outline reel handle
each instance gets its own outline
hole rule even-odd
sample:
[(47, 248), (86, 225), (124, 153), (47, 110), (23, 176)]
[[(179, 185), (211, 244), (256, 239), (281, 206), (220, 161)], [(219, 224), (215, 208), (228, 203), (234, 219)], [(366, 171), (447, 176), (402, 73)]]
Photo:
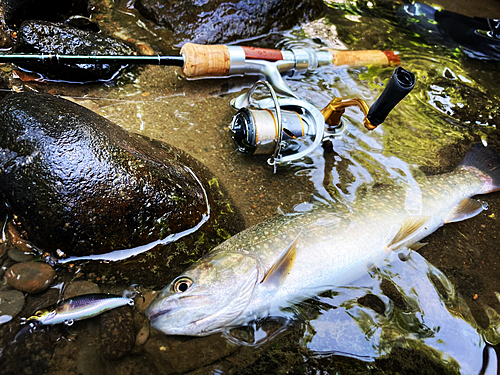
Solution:
[[(394, 71), (384, 91), (370, 108), (366, 117), (372, 127), (370, 130), (372, 130), (385, 121), (386, 118), (389, 113), (413, 88), (415, 84), (415, 76), (412, 72), (408, 71), (401, 67), (397, 67)], [(365, 126), (367, 126), (365, 121)]]
[(339, 50), (327, 49), (327, 51), (331, 53), (333, 57), (331, 65), (338, 66), (361, 67), (369, 65), (386, 66), (399, 65), (400, 61), (399, 56), (392, 51), (372, 50), (359, 50), (355, 51), (345, 50)]

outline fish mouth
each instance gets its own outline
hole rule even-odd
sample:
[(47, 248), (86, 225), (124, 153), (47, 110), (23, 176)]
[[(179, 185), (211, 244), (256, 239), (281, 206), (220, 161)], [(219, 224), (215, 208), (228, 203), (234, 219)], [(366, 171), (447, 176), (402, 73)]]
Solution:
[(148, 317), (152, 323), (157, 320), (164, 317), (171, 315), (176, 311), (182, 308), (186, 308), (187, 307), (180, 302), (183, 300), (189, 299), (191, 300), (197, 298), (199, 296), (184, 296), (177, 299), (170, 300), (166, 303), (164, 303), (168, 301), (153, 301), (148, 307), (145, 312), (146, 317)]
[(167, 309), (169, 310), (156, 311), (146, 312), (146, 315), (150, 320), (152, 322), (170, 313), (173, 309)]

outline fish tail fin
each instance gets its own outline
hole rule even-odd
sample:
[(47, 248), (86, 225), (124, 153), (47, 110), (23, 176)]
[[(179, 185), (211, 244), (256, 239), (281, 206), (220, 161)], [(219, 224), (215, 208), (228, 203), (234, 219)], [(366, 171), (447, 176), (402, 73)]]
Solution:
[(490, 146), (485, 146), (481, 143), (476, 143), (471, 147), (458, 167), (471, 167), (476, 169), (486, 176), (484, 185), (480, 193), (484, 194), (500, 190), (500, 156), (494, 148)]

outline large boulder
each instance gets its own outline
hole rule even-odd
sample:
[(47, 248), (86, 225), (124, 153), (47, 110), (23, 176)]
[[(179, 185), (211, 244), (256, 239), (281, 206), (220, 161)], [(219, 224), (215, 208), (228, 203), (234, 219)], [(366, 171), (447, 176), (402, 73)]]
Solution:
[(172, 31), (174, 38), (174, 43), (178, 45), (188, 42), (204, 44), (218, 44), (255, 37), (273, 32), (287, 30), (302, 22), (319, 17), (322, 11), (322, 1), (292, 0), (285, 1), (275, 0), (266, 1), (244, 0), (207, 0), (203, 1), (193, 0), (182, 1), (168, 0), (135, 0), (135, 7), (144, 17)]
[[(84, 30), (62, 23), (55, 23), (44, 21), (31, 21), (23, 22), (18, 32), (17, 40), (14, 52), (18, 53), (33, 54), (88, 55), (133, 55), (135, 50), (123, 41), (112, 37), (108, 37), (100, 33)], [(43, 74), (48, 79), (78, 82), (85, 82), (111, 79), (124, 67), (120, 64), (111, 64), (107, 63), (99, 64), (83, 63), (75, 64), (51, 63), (47, 61), (43, 63), (37, 62), (25, 62), (16, 64), (22, 68)]]
[(3, 9), (3, 15), (6, 24), (12, 27), (18, 27), (23, 21), (33, 19), (52, 21), (62, 21), (67, 17), (73, 15), (79, 15), (88, 16), (90, 12), (89, 0), (46, 0), (42, 1), (36, 0), (1, 0), (1, 4)]
[[(58, 249), (69, 255), (78, 256), (105, 253), (115, 250), (137, 247), (171, 235), (190, 230), (209, 218), (202, 228), (206, 233), (205, 239), (215, 243), (242, 229), (243, 221), (230, 209), (231, 203), (222, 187), (208, 181), (217, 181), (211, 173), (197, 161), (174, 147), (125, 130), (93, 112), (70, 101), (48, 95), (25, 92), (12, 95), (0, 101), (0, 188), (33, 243), (43, 250), (54, 252)], [(225, 212), (221, 215), (221, 206)]]

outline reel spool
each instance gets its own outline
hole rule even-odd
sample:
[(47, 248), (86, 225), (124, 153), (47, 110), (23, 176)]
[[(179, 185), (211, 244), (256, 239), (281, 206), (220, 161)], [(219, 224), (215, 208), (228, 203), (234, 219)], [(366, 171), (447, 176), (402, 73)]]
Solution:
[[(306, 155), (321, 144), (324, 135), (325, 123), (323, 115), (316, 107), (305, 101), (295, 98), (277, 98), (275, 91), (267, 81), (257, 81), (246, 95), (248, 99), (248, 106), (239, 108), (231, 123), (231, 128), (233, 132), (233, 138), (240, 152), (251, 155), (262, 154), (272, 154), (267, 163), (274, 166), (299, 159)], [(305, 137), (314, 137), (313, 143), (303, 150), (284, 156), (281, 152), (284, 141)], [(252, 100), (251, 96), (253, 92), (260, 85), (266, 86), (272, 97), (256, 101), (251, 109)], [(236, 101), (234, 99), (231, 104), (235, 106)]]

